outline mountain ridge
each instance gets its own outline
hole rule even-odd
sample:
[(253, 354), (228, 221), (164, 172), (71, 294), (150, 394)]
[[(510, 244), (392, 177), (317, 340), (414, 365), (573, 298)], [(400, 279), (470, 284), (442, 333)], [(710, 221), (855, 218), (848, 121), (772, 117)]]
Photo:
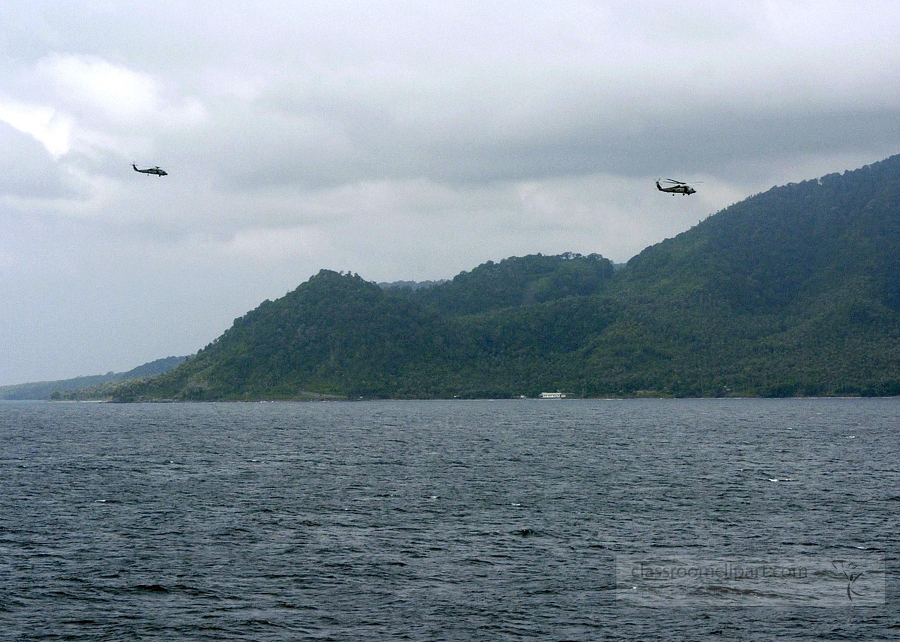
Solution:
[(599, 255), (532, 255), (487, 262), (444, 283), (425, 288), (382, 288), (355, 275), (322, 271), (277, 301), (267, 301), (240, 319), (218, 339), (176, 369), (148, 381), (122, 384), (114, 395), (120, 401), (156, 399), (359, 398), (513, 397), (557, 389), (584, 396), (662, 396), (900, 394), (900, 251), (900, 155), (863, 168), (770, 189), (720, 211), (684, 233), (648, 247), (620, 269)]
[[(74, 397), (76, 392), (93, 388), (98, 388), (128, 380), (149, 377), (166, 372), (186, 361), (189, 357), (174, 357), (170, 356), (143, 364), (125, 372), (109, 372), (103, 375), (90, 375), (61, 380), (44, 381), (0, 386), (0, 400), (44, 400), (68, 398)], [(95, 396), (88, 393), (88, 397)]]

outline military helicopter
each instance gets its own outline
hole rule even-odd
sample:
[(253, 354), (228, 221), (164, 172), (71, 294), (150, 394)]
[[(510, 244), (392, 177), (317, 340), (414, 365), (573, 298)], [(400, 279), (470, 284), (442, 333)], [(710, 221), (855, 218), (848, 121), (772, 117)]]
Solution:
[(136, 172), (148, 174), (154, 174), (161, 177), (167, 175), (167, 172), (163, 170), (157, 166), (152, 168), (144, 169), (138, 169), (134, 163), (133, 167)]
[(670, 184), (663, 188), (660, 184), (661, 179), (657, 179), (656, 184), (659, 191), (675, 194), (690, 195), (695, 193), (697, 191), (692, 187), (684, 182), (671, 179), (665, 179), (665, 182)]

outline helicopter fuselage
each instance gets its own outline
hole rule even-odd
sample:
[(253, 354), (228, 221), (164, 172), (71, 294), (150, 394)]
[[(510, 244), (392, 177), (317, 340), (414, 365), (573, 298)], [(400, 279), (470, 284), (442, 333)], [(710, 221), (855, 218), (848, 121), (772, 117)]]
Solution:
[(696, 193), (696, 190), (689, 185), (682, 183), (675, 184), (668, 187), (662, 187), (658, 181), (656, 181), (656, 185), (659, 191), (674, 194), (690, 195)]
[(157, 166), (152, 168), (144, 169), (138, 169), (134, 163), (133, 167), (135, 171), (140, 173), (151, 174), (159, 176), (166, 176), (168, 172), (166, 172)]

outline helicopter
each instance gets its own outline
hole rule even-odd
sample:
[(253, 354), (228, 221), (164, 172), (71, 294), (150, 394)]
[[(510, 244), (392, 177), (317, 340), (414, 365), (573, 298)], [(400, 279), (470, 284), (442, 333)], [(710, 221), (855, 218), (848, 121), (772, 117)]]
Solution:
[(167, 175), (167, 172), (163, 170), (157, 166), (152, 168), (144, 169), (138, 169), (134, 163), (132, 166), (136, 172), (148, 174), (154, 174), (161, 177)]
[(690, 195), (695, 193), (696, 191), (693, 187), (684, 182), (671, 179), (665, 179), (665, 182), (670, 183), (665, 188), (660, 185), (660, 179), (657, 179), (656, 184), (658, 190), (664, 192), (675, 194)]

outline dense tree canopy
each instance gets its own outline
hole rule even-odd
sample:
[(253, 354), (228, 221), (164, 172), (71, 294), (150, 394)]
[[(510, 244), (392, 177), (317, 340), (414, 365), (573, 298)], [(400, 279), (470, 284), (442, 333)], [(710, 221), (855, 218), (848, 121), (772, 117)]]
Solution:
[(559, 389), (574, 395), (751, 395), (900, 394), (900, 160), (899, 156), (855, 171), (773, 189), (725, 209), (689, 231), (646, 249), (620, 270), (598, 255), (525, 256), (487, 263), (432, 287), (379, 287), (355, 275), (323, 271), (281, 299), (267, 302), (238, 320), (221, 337), (177, 369), (145, 382), (121, 384), (116, 393), (120, 400), (157, 398), (202, 399), (362, 397), (506, 397)]

